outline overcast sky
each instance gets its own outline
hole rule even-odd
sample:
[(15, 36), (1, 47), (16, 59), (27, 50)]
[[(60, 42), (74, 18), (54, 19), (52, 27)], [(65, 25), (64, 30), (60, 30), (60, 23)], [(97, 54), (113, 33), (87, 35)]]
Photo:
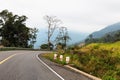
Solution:
[(99, 30), (107, 26), (108, 25), (113, 24), (119, 22), (120, 22), (120, 0), (0, 0), (0, 11), (7, 9), (15, 14), (22, 15), (26, 15), (28, 18), (27, 22), (27, 26), (32, 27), (43, 28), (46, 26), (44, 21), (43, 16), (48, 15), (52, 15), (57, 16), (57, 18), (61, 19), (63, 23), (62, 26), (64, 26), (68, 27), (69, 30), (79, 31), (80, 32), (89, 33), (93, 32), (97, 30)]

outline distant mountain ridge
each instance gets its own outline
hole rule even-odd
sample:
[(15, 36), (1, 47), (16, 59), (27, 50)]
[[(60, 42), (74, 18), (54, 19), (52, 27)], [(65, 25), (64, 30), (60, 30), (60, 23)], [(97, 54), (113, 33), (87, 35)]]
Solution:
[(103, 29), (99, 31), (93, 32), (92, 34), (93, 38), (100, 38), (104, 36), (106, 34), (110, 32), (111, 32), (115, 31), (120, 30), (120, 22), (110, 25)]

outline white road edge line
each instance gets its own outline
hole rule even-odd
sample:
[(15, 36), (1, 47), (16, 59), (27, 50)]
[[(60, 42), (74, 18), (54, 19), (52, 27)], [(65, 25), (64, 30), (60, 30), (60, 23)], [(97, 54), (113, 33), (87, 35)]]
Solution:
[(38, 57), (38, 53), (36, 56), (39, 61), (43, 63), (46, 67), (59, 77), (61, 80), (66, 80), (62, 77), (50, 67), (45, 63)]

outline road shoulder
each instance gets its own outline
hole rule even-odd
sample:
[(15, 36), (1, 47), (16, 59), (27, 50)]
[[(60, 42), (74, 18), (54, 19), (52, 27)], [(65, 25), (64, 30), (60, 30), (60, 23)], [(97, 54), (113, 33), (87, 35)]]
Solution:
[(39, 58), (50, 67), (59, 74), (66, 80), (92, 80), (94, 79), (90, 79), (90, 78), (79, 73), (75, 71), (64, 66), (53, 62), (46, 59), (39, 55)]

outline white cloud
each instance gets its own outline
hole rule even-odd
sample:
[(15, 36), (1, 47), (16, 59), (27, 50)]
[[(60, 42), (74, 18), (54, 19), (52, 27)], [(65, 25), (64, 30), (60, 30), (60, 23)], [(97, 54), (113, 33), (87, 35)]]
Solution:
[(28, 26), (41, 28), (45, 27), (45, 23), (43, 19), (43, 16), (46, 15), (54, 15), (56, 16), (63, 21), (64, 25), (63, 23), (64, 26), (68, 26), (68, 29), (73, 30), (84, 32), (89, 32), (89, 33), (94, 31), (97, 30), (104, 28), (106, 26), (120, 21), (120, 0), (0, 0), (0, 11), (7, 9), (12, 12), (19, 15), (25, 15), (29, 18), (27, 22), (27, 24)]

